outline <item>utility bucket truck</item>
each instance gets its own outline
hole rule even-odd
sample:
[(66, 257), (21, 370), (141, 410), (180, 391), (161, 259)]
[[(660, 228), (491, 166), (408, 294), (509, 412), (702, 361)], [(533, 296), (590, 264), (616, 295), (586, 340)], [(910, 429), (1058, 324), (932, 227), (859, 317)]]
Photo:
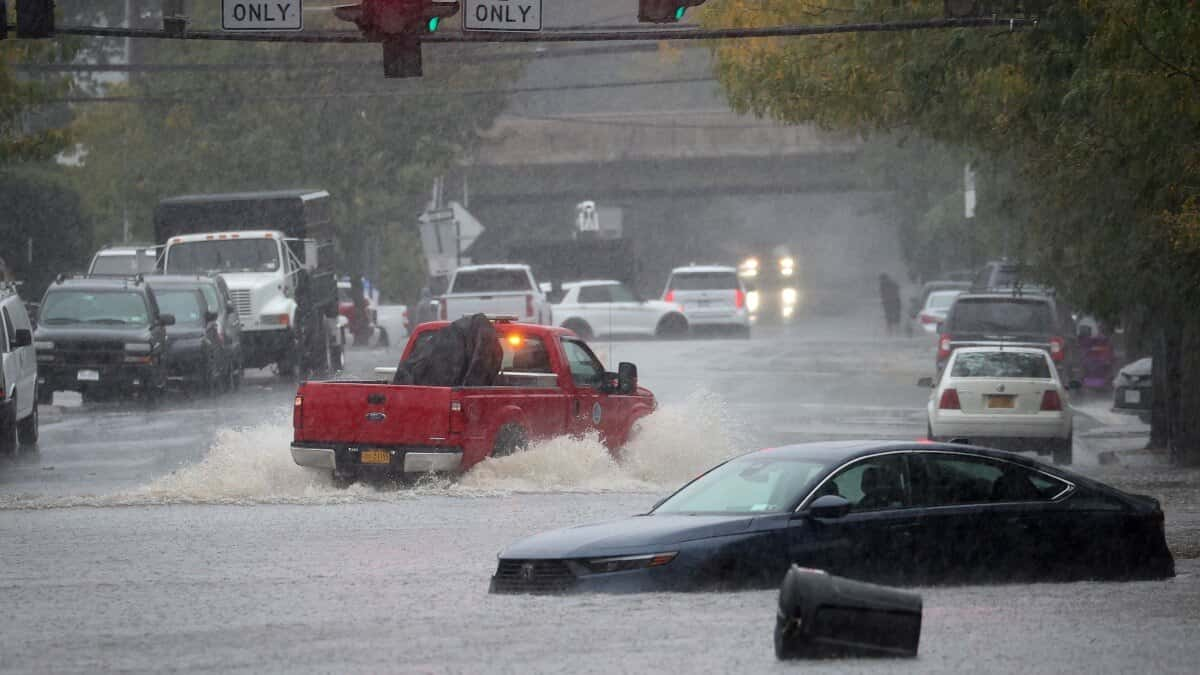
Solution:
[(321, 190), (289, 190), (285, 191), (180, 196), (162, 200), (155, 211), (155, 236), (163, 248), (163, 271), (167, 274), (220, 274), (226, 279), (235, 308), (243, 324), (242, 335), (245, 367), (260, 368), (275, 364), (282, 377), (324, 377), (341, 368), (341, 347), (336, 326), (338, 306), (334, 259), (334, 228), (329, 194)]

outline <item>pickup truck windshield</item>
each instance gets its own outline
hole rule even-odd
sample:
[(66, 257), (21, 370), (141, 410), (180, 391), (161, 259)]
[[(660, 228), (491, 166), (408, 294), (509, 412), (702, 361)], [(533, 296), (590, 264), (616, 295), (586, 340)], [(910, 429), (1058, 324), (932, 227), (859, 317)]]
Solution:
[(455, 276), (450, 293), (520, 292), (532, 290), (527, 273), (523, 270), (517, 269), (488, 269), (486, 270), (475, 270), (461, 271)]
[(280, 263), (278, 243), (273, 239), (239, 239), (189, 242), (174, 244), (168, 249), (166, 271), (171, 274), (203, 274), (211, 271), (226, 272), (270, 272), (279, 269)]
[(175, 326), (203, 326), (203, 310), (201, 306), (201, 297), (197, 291), (188, 289), (156, 291), (156, 298), (161, 312), (173, 314), (176, 320)]
[(679, 491), (654, 510), (654, 514), (699, 513), (762, 513), (783, 512), (794, 508), (811, 488), (814, 480), (825, 469), (825, 464), (816, 461), (791, 458), (766, 458), (758, 455), (751, 458), (732, 460), (708, 472)]
[(144, 326), (149, 324), (149, 310), (142, 294), (125, 291), (102, 291), (63, 290), (48, 292), (40, 312), (40, 322), (45, 325), (95, 324), (101, 325)]
[(952, 307), (947, 324), (949, 332), (981, 332), (995, 334), (1051, 334), (1055, 332), (1055, 322), (1049, 304), (1045, 301), (1013, 299), (960, 299)]

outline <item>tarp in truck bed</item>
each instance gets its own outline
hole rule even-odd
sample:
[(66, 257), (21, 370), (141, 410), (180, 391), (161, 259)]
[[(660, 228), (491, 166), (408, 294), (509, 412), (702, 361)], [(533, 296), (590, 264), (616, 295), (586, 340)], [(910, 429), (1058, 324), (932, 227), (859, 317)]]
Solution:
[(503, 355), (498, 336), (491, 322), (482, 313), (461, 318), (434, 333), (431, 338), (418, 343), (408, 357), (400, 362), (393, 379), (393, 384), (425, 386), (469, 387), (494, 386), (501, 370)]
[(187, 195), (168, 198), (161, 201), (155, 211), (154, 218), (156, 242), (163, 243), (170, 237), (185, 234), (239, 230), (280, 230), (288, 237), (331, 240), (334, 235), (330, 197), (326, 190), (298, 189), (280, 191)]

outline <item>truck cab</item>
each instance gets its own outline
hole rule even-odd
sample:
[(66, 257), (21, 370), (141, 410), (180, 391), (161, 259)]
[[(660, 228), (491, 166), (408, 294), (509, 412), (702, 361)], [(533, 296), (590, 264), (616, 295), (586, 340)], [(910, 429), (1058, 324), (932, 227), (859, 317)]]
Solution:
[(163, 200), (155, 214), (156, 233), (164, 247), (162, 268), (167, 275), (219, 274), (225, 279), (242, 325), (242, 356), (245, 368), (261, 368), (274, 364), (282, 376), (324, 376), (340, 369), (342, 344), (337, 326), (337, 294), (333, 257), (334, 249), (329, 194), (323, 191), (295, 190), (274, 192), (184, 196)]

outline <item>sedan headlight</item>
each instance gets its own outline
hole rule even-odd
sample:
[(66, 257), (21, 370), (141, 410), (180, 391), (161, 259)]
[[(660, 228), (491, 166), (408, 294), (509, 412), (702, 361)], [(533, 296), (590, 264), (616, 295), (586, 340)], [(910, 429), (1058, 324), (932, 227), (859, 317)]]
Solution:
[(798, 299), (798, 293), (796, 289), (791, 287), (782, 289), (781, 295), (782, 303), (786, 306), (795, 305)]
[(124, 348), (126, 352), (131, 353), (139, 354), (149, 353), (151, 350), (151, 345), (148, 343), (125, 343)]
[(751, 312), (757, 311), (760, 305), (760, 297), (758, 291), (749, 291), (746, 295), (746, 307)]
[(586, 566), (591, 573), (607, 573), (656, 567), (665, 565), (671, 562), (678, 555), (677, 552), (603, 558), (584, 561)]
[(52, 350), (55, 346), (54, 342), (50, 341), (35, 341), (33, 346), (34, 346), (36, 350)]

